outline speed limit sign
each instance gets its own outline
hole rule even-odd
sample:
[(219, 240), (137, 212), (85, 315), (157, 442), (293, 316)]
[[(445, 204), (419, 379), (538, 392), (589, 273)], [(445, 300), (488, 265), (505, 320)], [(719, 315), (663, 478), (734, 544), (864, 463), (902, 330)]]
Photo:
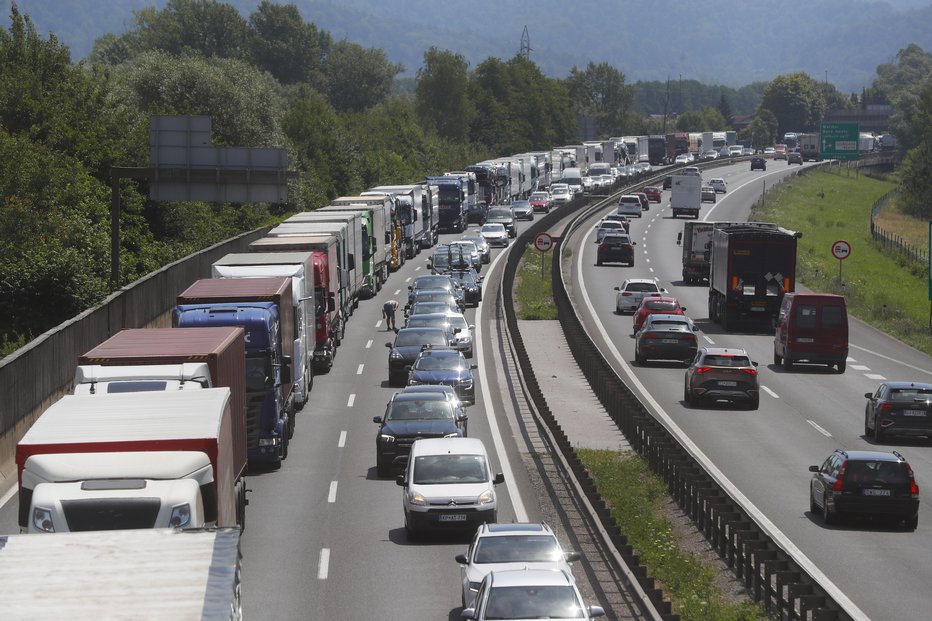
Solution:
[(534, 245), (535, 249), (541, 252), (548, 252), (552, 248), (553, 244), (553, 238), (547, 233), (542, 232), (536, 235), (534, 239)]
[(834, 257), (839, 260), (843, 260), (849, 257), (851, 253), (851, 246), (847, 241), (839, 240), (832, 245), (832, 253)]

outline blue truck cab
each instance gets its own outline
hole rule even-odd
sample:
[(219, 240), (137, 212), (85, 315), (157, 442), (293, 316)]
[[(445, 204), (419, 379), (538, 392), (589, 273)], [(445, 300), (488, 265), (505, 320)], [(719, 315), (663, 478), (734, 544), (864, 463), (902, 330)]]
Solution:
[(230, 326), (242, 326), (245, 330), (245, 380), (248, 459), (250, 465), (265, 464), (278, 468), (287, 455), (290, 420), (294, 412), (291, 370), (291, 360), (283, 352), (282, 323), (278, 304), (271, 302), (226, 302), (206, 304), (179, 304), (174, 308), (172, 322), (175, 328)]
[(436, 186), (439, 190), (439, 221), (438, 231), (443, 232), (461, 232), (465, 230), (467, 225), (467, 206), (468, 182), (465, 178), (453, 175), (427, 177), (426, 181), (429, 185)]

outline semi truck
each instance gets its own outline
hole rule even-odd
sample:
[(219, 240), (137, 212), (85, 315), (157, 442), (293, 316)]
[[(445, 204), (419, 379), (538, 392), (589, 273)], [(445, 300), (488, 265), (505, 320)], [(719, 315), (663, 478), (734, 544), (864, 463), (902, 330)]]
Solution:
[(685, 154), (689, 152), (689, 135), (685, 132), (677, 132), (666, 135), (666, 156), (669, 163), (674, 162), (677, 155)]
[(637, 158), (636, 163), (645, 162), (650, 162), (650, 151), (649, 136), (637, 136)]
[[(298, 234), (304, 234), (310, 231), (336, 234), (344, 239), (345, 255), (345, 265), (348, 273), (350, 292), (353, 302), (353, 309), (357, 308), (359, 299), (364, 297), (363, 293), (367, 275), (363, 258), (363, 233), (360, 212), (330, 212), (316, 210), (309, 212), (304, 212), (293, 215), (281, 224), (270, 231), (269, 235), (278, 235), (283, 231), (291, 231)], [(307, 224), (317, 228), (308, 229)]]
[(10, 535), (0, 536), (0, 583), (4, 584), (3, 613), (6, 619), (69, 619), (75, 621), (110, 619), (154, 619), (236, 621), (242, 620), (240, 532), (237, 528), (188, 530), (174, 529), (134, 530), (51, 534), (46, 536)]
[(670, 204), (673, 217), (676, 218), (681, 214), (698, 219), (701, 206), (701, 186), (702, 178), (696, 175), (677, 174), (672, 176), (671, 195)]
[(709, 277), (709, 272), (712, 238), (713, 222), (696, 221), (690, 222), (685, 222), (683, 231), (677, 235), (677, 244), (682, 246), (682, 275), (683, 281), (689, 284), (701, 281)]
[(363, 196), (374, 195), (387, 195), (393, 198), (395, 205), (395, 214), (402, 228), (406, 254), (405, 258), (410, 259), (415, 257), (421, 249), (431, 247), (436, 243), (439, 225), (439, 201), (426, 184), (412, 184), (410, 185), (392, 185), (376, 186), (362, 193)]
[(294, 385), (292, 379), (296, 372), (294, 366), (295, 328), (292, 282), (290, 277), (250, 278), (199, 279), (177, 296), (172, 316), (173, 327), (180, 328), (242, 326), (245, 330), (245, 375), (247, 449), (250, 465), (265, 463), (277, 468), (288, 455), (288, 440), (294, 435), (295, 423)]
[(798, 134), (799, 146), (799, 150), (804, 161), (811, 160), (819, 161), (819, 139), (820, 141), (819, 133), (802, 133)]
[(648, 161), (651, 166), (658, 166), (667, 163), (666, 155), (667, 156), (666, 138), (662, 135), (652, 135), (648, 137)]
[(388, 266), (391, 255), (391, 202), (385, 197), (374, 197), (350, 196), (336, 199), (328, 206), (318, 210), (318, 212), (358, 212), (362, 218), (362, 253), (363, 271), (365, 275), (361, 294), (366, 298), (374, 297), (388, 278)]
[(337, 259), (337, 237), (332, 234), (309, 235), (302, 236), (265, 237), (250, 243), (249, 251), (258, 253), (279, 252), (312, 252), (313, 272), (315, 287), (315, 338), (316, 346), (313, 353), (314, 372), (328, 372), (332, 366), (335, 355), (344, 333), (346, 319), (341, 308), (336, 301), (345, 295), (339, 289), (344, 286), (340, 278)]
[(772, 327), (780, 307), (784, 293), (795, 291), (796, 253), (797, 241), (803, 234), (784, 229), (770, 223), (743, 223), (713, 228), (712, 241), (708, 305), (709, 317), (728, 331), (737, 321), (748, 320), (767, 324)]
[(292, 379), (295, 383), (295, 407), (300, 410), (308, 401), (313, 385), (313, 353), (316, 347), (316, 334), (313, 328), (316, 308), (313, 260), (310, 253), (233, 253), (226, 255), (211, 266), (211, 278), (225, 278), (288, 277), (292, 279), (292, 294), (294, 325), (293, 331), (295, 340), (293, 350), (295, 374)]
[(241, 527), (245, 524), (245, 460), (235, 443), (234, 428), (244, 421), (236, 421), (229, 387), (177, 392), (113, 393), (102, 395), (66, 395), (50, 406), (26, 433), (15, 449), (18, 474), (19, 525), (22, 531), (42, 533), (215, 525)]
[(467, 181), (464, 177), (453, 174), (439, 176), (429, 176), (425, 179), (425, 183), (438, 188), (439, 196), (439, 224), (438, 231), (454, 233), (465, 231), (467, 224)]

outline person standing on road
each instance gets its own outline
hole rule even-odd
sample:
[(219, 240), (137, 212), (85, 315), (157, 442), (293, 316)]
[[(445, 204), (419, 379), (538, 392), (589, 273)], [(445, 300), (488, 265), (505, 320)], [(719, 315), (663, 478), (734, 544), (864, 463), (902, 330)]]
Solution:
[(396, 300), (388, 300), (383, 306), (383, 317), (385, 318), (387, 330), (392, 330), (397, 332), (396, 322), (395, 317), (399, 304)]

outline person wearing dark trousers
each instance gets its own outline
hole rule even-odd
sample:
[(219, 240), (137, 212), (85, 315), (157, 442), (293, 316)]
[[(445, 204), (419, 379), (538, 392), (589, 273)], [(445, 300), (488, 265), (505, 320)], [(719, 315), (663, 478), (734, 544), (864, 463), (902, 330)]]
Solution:
[(386, 329), (396, 331), (397, 333), (396, 321), (395, 317), (399, 304), (396, 300), (389, 300), (384, 304), (382, 313), (386, 323)]

